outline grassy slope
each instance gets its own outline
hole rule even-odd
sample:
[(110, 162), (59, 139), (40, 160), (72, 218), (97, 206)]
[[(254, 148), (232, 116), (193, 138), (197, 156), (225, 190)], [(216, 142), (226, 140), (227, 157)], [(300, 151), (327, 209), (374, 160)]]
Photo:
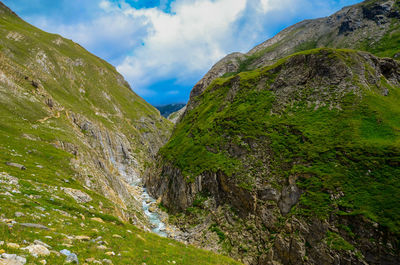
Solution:
[[(15, 17), (16, 16), (7, 12), (1, 16), (1, 30), (4, 34), (0, 41), (0, 48), (8, 58), (8, 53), (12, 53), (12, 62), (21, 68), (22, 73), (26, 74), (33, 79), (38, 78), (43, 86), (51, 96), (65, 108), (84, 115), (90, 119), (101, 122), (108, 128), (117, 127), (127, 134), (131, 133), (137, 136), (138, 132), (132, 131), (131, 123), (135, 123), (141, 118), (157, 119), (159, 116), (157, 110), (134, 93), (129, 86), (110, 64), (89, 53), (78, 44), (54, 34), (44, 32)], [(37, 72), (32, 72), (28, 65), (35, 62), (35, 55), (38, 51), (42, 51), (46, 54), (49, 72), (45, 72), (43, 69), (37, 68)], [(23, 41), (14, 41), (6, 37), (8, 32), (16, 32), (24, 36)], [(156, 126), (166, 130), (172, 125), (165, 121), (161, 122), (157, 121)], [(29, 82), (23, 82), (27, 89), (32, 90)], [(95, 112), (107, 114), (108, 118), (103, 117)], [(83, 61), (82, 65), (73, 65), (78, 61)], [(56, 40), (61, 40), (61, 44), (55, 45)], [(13, 102), (8, 108), (14, 108)], [(111, 99), (105, 98), (107, 94)], [(81, 87), (85, 90), (80, 91)]]
[[(161, 151), (164, 158), (179, 167), (190, 180), (205, 171), (221, 171), (237, 180), (238, 185), (249, 190), (253, 189), (255, 175), (262, 176), (264, 181), (274, 182), (277, 178), (283, 180), (294, 175), (299, 176), (298, 185), (306, 191), (302, 196), (299, 205), (291, 212), (305, 216), (316, 215), (325, 219), (332, 212), (339, 215), (346, 214), (362, 214), (396, 233), (400, 233), (400, 224), (399, 197), (394, 195), (400, 192), (400, 132), (400, 109), (398, 105), (400, 98), (400, 91), (398, 87), (390, 87), (383, 77), (380, 85), (385, 86), (389, 89), (389, 96), (385, 97), (374, 87), (362, 87), (363, 98), (350, 93), (340, 99), (341, 110), (324, 105), (315, 110), (315, 105), (308, 106), (306, 98), (313, 93), (313, 88), (308, 88), (308, 94), (299, 95), (294, 100), (294, 104), (286, 106), (277, 113), (276, 108), (280, 103), (276, 101), (276, 95), (269, 88), (275, 77), (273, 69), (283, 64), (289, 58), (285, 58), (273, 66), (241, 73), (232, 77), (216, 79), (198, 99), (200, 104), (186, 116), (177, 126), (170, 141)], [(251, 141), (260, 144), (267, 143), (271, 155), (269, 171), (263, 172), (263, 165), (256, 161), (249, 163), (253, 171), (248, 174), (249, 164), (243, 165), (241, 160), (228, 154), (226, 147), (230, 142), (247, 150), (246, 157), (252, 157)], [(352, 60), (364, 60), (352, 51), (336, 50), (328, 50), (333, 57), (351, 64)], [(231, 86), (231, 80), (240, 78), (240, 88), (233, 101), (229, 103), (226, 99)], [(343, 191), (345, 196), (337, 200), (330, 200), (330, 194)], [(303, 54), (311, 53), (320, 54), (318, 49), (305, 52)], [(259, 89), (260, 80), (266, 80), (263, 87)], [(354, 84), (360, 86), (355, 77)]]
[[(55, 250), (68, 249), (77, 254), (81, 264), (87, 258), (93, 257), (99, 260), (106, 258), (111, 259), (114, 264), (167, 264), (175, 260), (177, 264), (238, 264), (230, 259), (188, 246), (141, 231), (132, 225), (122, 223), (115, 217), (111, 215), (115, 211), (114, 206), (109, 200), (87, 189), (75, 179), (76, 173), (70, 166), (71, 154), (56, 148), (51, 144), (56, 140), (78, 143), (76, 134), (72, 129), (66, 112), (61, 112), (60, 118), (51, 118), (45, 124), (37, 121), (52, 114), (44, 104), (41, 96), (36, 94), (31, 80), (40, 80), (45, 90), (67, 110), (83, 114), (87, 117), (102, 124), (110, 129), (117, 128), (133, 138), (137, 137), (142, 130), (152, 130), (131, 125), (143, 117), (153, 120), (160, 130), (167, 130), (171, 125), (166, 121), (161, 122), (157, 111), (120, 82), (120, 77), (111, 65), (90, 54), (78, 45), (63, 38), (60, 47), (53, 43), (59, 36), (43, 32), (27, 24), (0, 6), (0, 23), (0, 71), (11, 77), (18, 89), (6, 85), (7, 81), (0, 83), (0, 167), (0, 215), (0, 241), (19, 243), (23, 248), (37, 239), (47, 243)], [(29, 264), (39, 264), (39, 260), (46, 259), (48, 264), (61, 264), (65, 258), (52, 254), (48, 257), (34, 258), (21, 250), (11, 249), (4, 245), (0, 247), (8, 253), (26, 255)], [(38, 49), (45, 52), (55, 69), (47, 73), (38, 67), (33, 69), (29, 65)], [(92, 197), (93, 201), (84, 205), (79, 204), (61, 190), (61, 187), (70, 187), (84, 191)], [(108, 250), (100, 250), (96, 248), (97, 243), (67, 239), (77, 235), (86, 235), (94, 239), (100, 236), (107, 244)], [(18, 223), (9, 228), (3, 221), (9, 219), (21, 223), (26, 222), (46, 225), (52, 229), (48, 231), (22, 227)], [(84, 60), (85, 65), (70, 69), (65, 69), (73, 63), (61, 63), (67, 58)], [(22, 42), (6, 38), (9, 32), (17, 32), (25, 37)], [(8, 160), (25, 165), (28, 169), (23, 171), (5, 164)], [(18, 178), (18, 185), (9, 185), (9, 175)], [(93, 217), (100, 217), (105, 221), (104, 225), (89, 219)], [(107, 114), (108, 119), (95, 114), (96, 110)], [(106, 256), (105, 251), (114, 251), (118, 256)], [(16, 217), (14, 212), (22, 212), (26, 216)], [(103, 91), (109, 95), (112, 100), (106, 100)], [(138, 155), (144, 147), (138, 143)], [(122, 116), (116, 112), (114, 105), (122, 112)], [(23, 134), (30, 134), (32, 139), (27, 139)], [(123, 238), (114, 238), (112, 234), (118, 234)], [(78, 92), (81, 87), (85, 88), (85, 93)], [(104, 74), (100, 73), (99, 68), (104, 69)], [(73, 72), (74, 79), (69, 76)]]

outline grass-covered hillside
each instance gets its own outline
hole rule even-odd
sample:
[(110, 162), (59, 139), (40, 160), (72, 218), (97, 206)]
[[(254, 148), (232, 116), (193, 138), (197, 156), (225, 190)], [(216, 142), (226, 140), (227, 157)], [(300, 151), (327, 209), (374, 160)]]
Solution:
[[(216, 206), (227, 204), (233, 209), (233, 215), (244, 219), (233, 226), (235, 218), (223, 216), (214, 217), (209, 230), (217, 232), (223, 252), (239, 257), (260, 256), (251, 260), (251, 264), (263, 264), (260, 260), (275, 253), (274, 259), (283, 262), (309, 262), (313, 264), (329, 264), (335, 261), (327, 259), (319, 263), (318, 258), (327, 252), (343, 261), (346, 257), (354, 262), (378, 263), (383, 260), (398, 261), (400, 226), (400, 195), (400, 87), (400, 63), (392, 59), (379, 59), (368, 53), (324, 48), (300, 52), (280, 60), (274, 65), (214, 80), (204, 93), (195, 98), (196, 107), (187, 113), (177, 126), (169, 142), (159, 151), (163, 160), (158, 182), (165, 181), (154, 193), (161, 196), (165, 205), (175, 212), (186, 209), (186, 221), (196, 226), (194, 219), (205, 220), (210, 204), (202, 204), (208, 197), (216, 200)], [(378, 237), (369, 230), (372, 224), (376, 225)], [(377, 252), (377, 245), (391, 242), (383, 247)], [(291, 245), (296, 244), (297, 252), (292, 254)], [(302, 226), (293, 230), (298, 221)], [(314, 223), (323, 222), (322, 228)], [(247, 224), (240, 229), (240, 222)]]
[(297, 52), (326, 47), (344, 49), (352, 49), (366, 51), (382, 57), (400, 58), (400, 2), (391, 0), (368, 0), (354, 5), (345, 7), (332, 15), (327, 17), (302, 21), (294, 25), (283, 30), (275, 36), (258, 45), (245, 54), (237, 53), (230, 54), (213, 66), (210, 70), (193, 88), (188, 105), (188, 110), (195, 106), (195, 97), (203, 92), (210, 84), (214, 79), (223, 76), (231, 76), (244, 71), (254, 70), (258, 68), (272, 65), (278, 60)]
[[(43, 260), (50, 264), (65, 264), (67, 257), (59, 253), (65, 249), (77, 255), (78, 264), (145, 264), (227, 264), (239, 264), (233, 260), (168, 239), (160, 237), (151, 233), (147, 233), (133, 225), (121, 222), (118, 218), (107, 213), (113, 212), (114, 205), (107, 199), (93, 192), (87, 190), (80, 184), (72, 180), (68, 183), (64, 183), (71, 173), (62, 161), (58, 162), (61, 153), (35, 146), (26, 145), (27, 148), (37, 149), (35, 159), (26, 156), (27, 167), (25, 171), (8, 168), (1, 170), (0, 179), (0, 264), (25, 264), (23, 263), (9, 263), (1, 258), (2, 254), (15, 254), (19, 257), (26, 260), (26, 264), (43, 264)], [(86, 203), (79, 203), (61, 189), (66, 187), (81, 190), (88, 194), (92, 200)], [(32, 161), (39, 162), (45, 169), (40, 170)], [(45, 161), (51, 157), (58, 161), (51, 163)], [(15, 149), (16, 154), (25, 150)], [(28, 250), (32, 246), (37, 246), (33, 251)], [(11, 147), (15, 142), (10, 141)], [(45, 246), (45, 250), (38, 246)]]
[[(0, 2), (0, 264), (63, 264), (68, 260), (91, 264), (238, 264), (232, 260), (145, 232), (137, 227), (148, 227), (148, 223), (142, 212), (138, 191), (130, 187), (130, 182), (140, 177), (145, 167), (169, 135), (172, 124), (160, 116), (159, 112), (134, 93), (113, 66), (89, 53), (76, 43), (58, 36), (44, 32), (24, 22)], [(68, 256), (61, 254), (64, 249), (74, 253)]]

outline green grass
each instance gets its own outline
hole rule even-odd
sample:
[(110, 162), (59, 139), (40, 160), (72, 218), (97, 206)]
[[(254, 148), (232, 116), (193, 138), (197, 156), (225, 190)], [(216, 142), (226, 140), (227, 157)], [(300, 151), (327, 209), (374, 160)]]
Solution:
[[(144, 170), (143, 166), (150, 156), (148, 149), (152, 143), (148, 140), (151, 136), (167, 137), (173, 124), (160, 117), (158, 111), (133, 92), (111, 65), (89, 53), (76, 43), (56, 35), (46, 33), (22, 21), (7, 11), (0, 13), (0, 73), (4, 73), (8, 80), (0, 79), (0, 185), (0, 220), (12, 219), (18, 222), (11, 227), (0, 221), (0, 241), (17, 243), (23, 248), (37, 239), (49, 244), (56, 252), (66, 248), (77, 254), (81, 264), (88, 258), (93, 257), (98, 260), (111, 259), (114, 264), (172, 264), (172, 260), (179, 264), (241, 264), (228, 258), (143, 231), (119, 218), (120, 210), (115, 203), (96, 192), (87, 188), (82, 182), (83, 174), (95, 181), (94, 173), (83, 165), (79, 171), (74, 168), (71, 161), (77, 157), (57, 147), (57, 143), (70, 143), (75, 145), (81, 154), (87, 154), (89, 159), (101, 158), (93, 146), (86, 145), (84, 140), (92, 141), (91, 131), (86, 131), (74, 125), (71, 117), (73, 113), (83, 116), (106, 131), (125, 135), (136, 149), (130, 151), (139, 164), (138, 170)], [(21, 249), (11, 249), (3, 244), (0, 248), (11, 254), (26, 255), (28, 264), (38, 264), (43, 259), (47, 260), (47, 264), (63, 264), (65, 257), (52, 254), (48, 257), (34, 258)], [(87, 193), (93, 200), (85, 204), (79, 204), (62, 190), (62, 187), (78, 189)], [(92, 239), (101, 237), (108, 249), (104, 251), (95, 247), (99, 244), (91, 241), (85, 242), (68, 238), (86, 234)], [(35, 60), (39, 50), (46, 54), (48, 72)], [(23, 227), (19, 223), (32, 223), (46, 225), (51, 230), (41, 230)], [(16, 41), (5, 37), (11, 32), (17, 32), (23, 36), (23, 41)], [(129, 208), (124, 210), (128, 214), (134, 214), (138, 220), (144, 220), (143, 214)], [(52, 111), (45, 103), (46, 98), (53, 98), (57, 105)], [(27, 170), (22, 170), (5, 164), (8, 162), (23, 164)], [(15, 177), (18, 181), (18, 185), (10, 185), (8, 175)], [(93, 222), (94, 217), (101, 218), (105, 223)], [(82, 60), (85, 65), (74, 65), (75, 60)], [(25, 215), (17, 218), (14, 212), (21, 212)], [(105, 255), (107, 251), (115, 252), (116, 256)], [(59, 46), (54, 43), (58, 38), (63, 42)], [(32, 81), (40, 84), (38, 88), (32, 85)], [(46, 122), (39, 122), (46, 117), (50, 117)], [(112, 236), (118, 234), (121, 238)]]
[(219, 241), (220, 243), (224, 241), (226, 238), (226, 236), (221, 230), (218, 226), (217, 224), (212, 224), (209, 228), (210, 231), (214, 232), (218, 235), (219, 239)]
[(378, 56), (383, 57), (394, 57), (395, 55), (399, 56), (400, 50), (400, 24), (398, 23), (398, 19), (394, 18), (393, 17), (391, 26), (389, 31), (385, 34), (381, 40), (372, 44), (368, 41), (363, 41), (365, 42), (360, 45), (360, 49), (370, 52)]
[(353, 245), (352, 245), (346, 241), (339, 235), (337, 233), (331, 232), (328, 231), (326, 235), (327, 236), (325, 240), (326, 240), (327, 245), (332, 249), (337, 250), (342, 250), (346, 251), (349, 250), (353, 251), (355, 249)]
[[(284, 104), (270, 88), (280, 70), (286, 67), (286, 62), (294, 56), (313, 55), (334, 62), (341, 61), (349, 67), (357, 67), (363, 64), (363, 58), (353, 51), (347, 50), (316, 49), (295, 54), (279, 61), (275, 65), (215, 80), (206, 91), (198, 97), (199, 105), (185, 116), (183, 120), (176, 128), (171, 139), (161, 151), (163, 159), (178, 167), (190, 181), (200, 174), (209, 171), (224, 173), (241, 188), (252, 190), (256, 179), (266, 181), (279, 189), (279, 184), (290, 176), (298, 176), (298, 185), (304, 190), (299, 203), (292, 213), (308, 217), (326, 218), (331, 214), (361, 214), (385, 227), (396, 234), (400, 232), (400, 211), (397, 206), (400, 202), (399, 196), (392, 196), (400, 191), (399, 179), (400, 173), (400, 108), (398, 104), (400, 97), (399, 87), (391, 86), (383, 77), (379, 86), (389, 88), (389, 96), (383, 96), (379, 87), (372, 83), (367, 87), (358, 86), (363, 97), (349, 91), (344, 94), (337, 94), (335, 87), (305, 87), (287, 95), (288, 103)], [(320, 93), (329, 93), (319, 100), (325, 104), (317, 107), (315, 102), (307, 103), (314, 96)], [(337, 200), (331, 200), (330, 194), (341, 190), (345, 195)], [(239, 88), (232, 96), (232, 82), (239, 82)], [(228, 151), (234, 147), (239, 155)], [(341, 108), (330, 107), (338, 103)], [(268, 158), (265, 162), (259, 163), (262, 158)]]

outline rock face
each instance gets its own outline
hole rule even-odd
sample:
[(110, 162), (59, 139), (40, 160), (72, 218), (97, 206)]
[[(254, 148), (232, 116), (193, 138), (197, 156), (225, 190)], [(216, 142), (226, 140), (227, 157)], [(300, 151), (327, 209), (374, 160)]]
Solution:
[(232, 53), (222, 59), (213, 66), (206, 74), (193, 88), (190, 95), (190, 100), (186, 108), (188, 111), (194, 108), (194, 104), (193, 100), (196, 96), (201, 95), (214, 79), (218, 78), (229, 72), (236, 72), (240, 66), (240, 62), (246, 58), (244, 54), (238, 53)]
[(184, 106), (184, 107), (177, 111), (173, 113), (172, 113), (168, 116), (168, 120), (169, 120), (175, 124), (178, 122), (186, 110), (186, 106)]
[[(1, 126), (14, 130), (8, 137), (35, 142), (39, 147), (56, 148), (61, 152), (56, 163), (65, 158), (70, 160), (68, 168), (60, 168), (60, 172), (53, 172), (55, 179), (64, 174), (71, 174), (63, 178), (81, 183), (88, 189), (100, 193), (115, 203), (115, 214), (125, 221), (129, 219), (141, 226), (145, 225), (145, 220), (136, 214), (142, 208), (131, 189), (130, 183), (139, 181), (147, 163), (151, 162), (158, 150), (168, 139), (173, 124), (161, 117), (158, 111), (134, 93), (124, 79), (111, 65), (91, 54), (75, 43), (56, 35), (46, 33), (29, 25), (16, 16), (13, 12), (1, 4), (0, 9), (0, 101), (2, 117)], [(92, 200), (83, 190), (65, 189), (75, 200), (86, 203)], [(6, 162), (11, 171), (13, 167), (29, 170), (19, 160)], [(25, 159), (33, 159), (38, 150), (29, 150)], [(35, 165), (35, 168), (46, 170), (46, 165)], [(4, 154), (10, 158), (16, 157), (11, 154)]]
[(400, 212), (390, 210), (400, 202), (399, 198), (391, 195), (400, 191), (399, 187), (389, 183), (399, 183), (397, 158), (400, 153), (397, 142), (400, 136), (396, 128), (400, 109), (395, 106), (399, 100), (400, 66), (397, 60), (377, 57), (370, 53), (344, 49), (317, 48), (324, 46), (365, 50), (380, 56), (396, 56), (400, 48), (394, 44), (399, 32), (399, 3), (394, 1), (368, 1), (345, 9), (327, 18), (301, 22), (256, 47), (247, 54), (233, 54), (216, 64), (193, 89), (186, 111), (177, 124), (170, 141), (160, 150), (158, 163), (146, 176), (146, 185), (150, 193), (173, 213), (172, 222), (186, 232), (184, 236), (189, 243), (227, 254), (248, 264), (395, 264), (400, 262), (398, 224)]

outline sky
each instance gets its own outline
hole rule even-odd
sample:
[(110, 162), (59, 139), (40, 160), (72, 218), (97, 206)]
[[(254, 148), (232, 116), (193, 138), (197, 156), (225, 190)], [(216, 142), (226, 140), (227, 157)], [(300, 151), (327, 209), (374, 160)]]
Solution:
[(183, 102), (187, 101), (192, 88), (212, 66), (226, 55), (233, 52), (246, 52), (258, 44), (272, 37), (283, 29), (301, 20), (327, 16), (346, 6), (361, 2), (359, 0), (187, 0), (1, 0), (27, 22), (45, 31), (59, 34), (80, 44), (91, 52), (114, 65), (130, 84), (133, 90), (150, 103), (154, 105)]

